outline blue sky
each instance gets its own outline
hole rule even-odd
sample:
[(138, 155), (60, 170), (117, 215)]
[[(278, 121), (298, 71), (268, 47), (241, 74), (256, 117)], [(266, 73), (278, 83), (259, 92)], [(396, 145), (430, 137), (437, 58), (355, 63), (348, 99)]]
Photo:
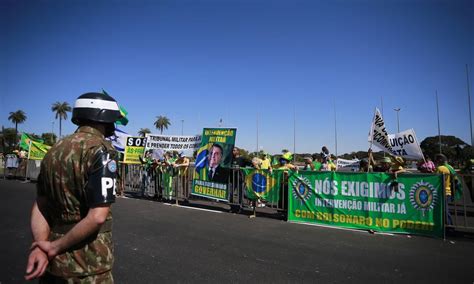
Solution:
[[(180, 134), (183, 121), (185, 135), (200, 133), (203, 127), (217, 127), (222, 117), (224, 126), (237, 127), (237, 145), (253, 151), (257, 146), (257, 115), (259, 123), (259, 146), (274, 154), (284, 148), (293, 149), (293, 116), (296, 109), (296, 152), (319, 152), (324, 144), (334, 153), (334, 105), (336, 109), (339, 154), (368, 148), (367, 135), (375, 107), (380, 107), (383, 99), (384, 117), (390, 133), (397, 131), (395, 107), (400, 107), (400, 130), (414, 128), (420, 141), (429, 136), (437, 135), (435, 90), (439, 96), (442, 134), (458, 136), (470, 143), (468, 104), (465, 65), (469, 65), (471, 92), (474, 84), (474, 1), (181, 1), (2, 1), (0, 7), (0, 125), (13, 127), (7, 119), (9, 112), (23, 109), (29, 118), (18, 129), (36, 133), (51, 132), (54, 115), (50, 110), (52, 102), (65, 101), (71, 104), (82, 93), (104, 89), (128, 110), (130, 123), (123, 129), (132, 134), (145, 127), (154, 130), (153, 122), (158, 115), (168, 116), (173, 124), (164, 134)], [(72, 133), (76, 127), (69, 121), (63, 123), (63, 133)], [(57, 121), (53, 126), (58, 133)]]

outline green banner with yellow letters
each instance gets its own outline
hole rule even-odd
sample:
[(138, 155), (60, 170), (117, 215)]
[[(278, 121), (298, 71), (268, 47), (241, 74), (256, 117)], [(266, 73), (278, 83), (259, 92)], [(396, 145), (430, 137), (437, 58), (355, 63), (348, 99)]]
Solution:
[(229, 178), (231, 170), (232, 150), (235, 144), (236, 128), (204, 128), (200, 147), (196, 153), (195, 169), (193, 175), (193, 181), (192, 194), (195, 195), (212, 199), (227, 201), (229, 200)]
[(290, 171), (288, 195), (289, 200), (288, 221), (328, 225), (348, 228), (363, 229), (385, 232), (415, 234), (442, 237), (444, 228), (443, 219), (444, 198), (442, 189), (443, 183), (441, 175), (406, 174), (398, 176), (396, 181), (392, 174), (377, 173), (307, 172), (303, 171), (297, 173)]

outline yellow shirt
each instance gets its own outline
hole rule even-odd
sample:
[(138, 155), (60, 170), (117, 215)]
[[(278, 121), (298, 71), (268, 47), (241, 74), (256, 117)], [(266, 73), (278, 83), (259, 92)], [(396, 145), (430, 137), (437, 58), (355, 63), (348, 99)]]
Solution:
[(449, 170), (446, 166), (438, 166), (437, 169), (437, 173), (445, 174), (444, 175), (445, 180), (444, 178), (446, 196), (450, 196), (452, 195), (451, 190), (451, 174)]
[(260, 168), (264, 170), (266, 170), (270, 169), (271, 166), (270, 161), (269, 159), (266, 159), (262, 160), (262, 162)]

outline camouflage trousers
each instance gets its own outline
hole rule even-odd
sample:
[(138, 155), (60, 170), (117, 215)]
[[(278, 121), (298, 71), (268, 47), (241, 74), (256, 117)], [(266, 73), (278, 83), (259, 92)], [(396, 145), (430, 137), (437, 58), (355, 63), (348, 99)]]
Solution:
[(112, 274), (111, 270), (101, 274), (95, 275), (91, 275), (82, 277), (78, 277), (68, 278), (67, 279), (52, 275), (47, 272), (40, 278), (39, 283), (43, 284), (77, 284), (75, 283), (86, 284), (100, 283), (107, 284), (112, 284), (114, 283)]

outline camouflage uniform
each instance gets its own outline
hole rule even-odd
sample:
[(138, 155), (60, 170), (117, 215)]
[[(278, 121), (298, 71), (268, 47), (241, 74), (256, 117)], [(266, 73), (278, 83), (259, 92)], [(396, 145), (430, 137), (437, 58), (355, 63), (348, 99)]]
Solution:
[[(88, 175), (93, 170), (97, 152), (101, 151), (109, 153), (114, 160), (117, 156), (116, 152), (101, 132), (90, 126), (81, 126), (75, 133), (58, 142), (47, 154), (42, 162), (37, 191), (38, 196), (46, 198), (47, 202), (43, 213), (51, 229), (49, 240), (53, 241), (61, 237), (77, 223), (87, 215), (89, 209), (87, 199), (87, 192), (85, 191)], [(46, 275), (40, 280), (45, 283), (56, 283), (65, 279), (70, 283), (92, 283), (96, 282), (107, 283), (113, 283), (111, 272), (114, 259), (111, 227), (112, 217), (110, 210), (106, 222), (98, 233), (91, 236), (62, 254), (56, 256), (50, 263)]]

